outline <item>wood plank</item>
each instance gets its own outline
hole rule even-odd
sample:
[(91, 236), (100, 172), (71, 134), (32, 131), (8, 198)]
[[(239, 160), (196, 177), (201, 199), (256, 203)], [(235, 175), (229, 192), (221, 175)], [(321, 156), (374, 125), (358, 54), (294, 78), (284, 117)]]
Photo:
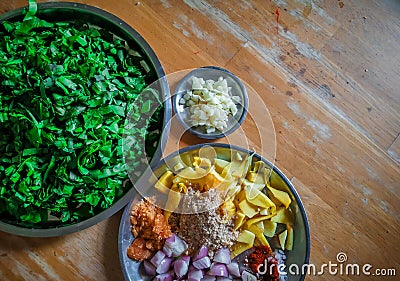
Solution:
[(184, 35), (183, 36), (188, 40), (195, 43), (198, 49), (197, 52), (212, 55), (218, 54), (218, 56), (213, 56), (213, 58), (217, 64), (222, 65), (231, 59), (236, 53), (240, 47), (236, 42), (231, 42), (232, 38), (217, 26), (210, 24), (210, 18), (206, 15), (201, 15), (189, 6), (182, 3), (183, 1), (175, 2), (161, 1), (150, 1), (152, 8), (163, 15), (163, 21), (168, 23), (168, 27), (174, 29), (175, 33)]
[[(355, 264), (359, 265), (361, 276), (356, 276), (357, 280), (370, 280), (371, 277), (363, 275), (361, 269), (364, 264), (373, 264), (374, 268), (395, 268), (399, 266), (399, 262), (400, 254), (396, 254), (396, 258), (390, 261), (383, 255), (376, 255), (382, 251), (381, 247), (383, 242), (389, 250), (393, 244), (392, 241), (396, 239), (395, 233), (387, 233), (383, 228), (381, 234), (386, 237), (385, 241), (377, 241), (370, 238), (364, 226), (369, 218), (359, 221), (343, 217), (338, 213), (336, 208), (329, 206), (324, 199), (318, 197), (312, 189), (308, 188), (296, 178), (291, 181), (299, 193), (305, 206), (310, 224), (311, 242), (311, 254), (310, 263), (314, 264), (321, 273), (321, 265), (330, 263), (340, 264), (337, 259), (338, 253), (345, 253), (348, 259), (342, 265)], [(310, 276), (306, 279), (313, 280), (354, 280), (355, 276), (343, 274), (332, 275), (326, 267), (322, 275)], [(397, 280), (394, 278), (386, 277), (392, 280)]]
[[(383, 50), (378, 41), (387, 42), (391, 39), (380, 38), (376, 41), (368, 43), (354, 36), (348, 28), (341, 28), (332, 39), (327, 42), (325, 47), (320, 51), (326, 55), (326, 61), (335, 61), (340, 72), (337, 78), (331, 85), (331, 92), (335, 94), (336, 98), (331, 100), (333, 105), (340, 106), (337, 104), (345, 102), (353, 109), (357, 104), (360, 108), (349, 116), (363, 129), (369, 128), (366, 132), (374, 141), (384, 149), (388, 148), (395, 138), (400, 130), (400, 125), (399, 121), (400, 115), (400, 95), (395, 93), (400, 86), (399, 80), (394, 78), (400, 70), (400, 60), (393, 50)], [(351, 64), (347, 62), (357, 55), (361, 59)], [(389, 54), (385, 59), (381, 58), (382, 53)], [(400, 44), (400, 36), (397, 43), (392, 43), (393, 45)], [(348, 108), (345, 113), (349, 112), (351, 108)], [(374, 19), (367, 18), (370, 22)], [(400, 24), (397, 31), (400, 32)], [(394, 59), (387, 59), (392, 56)]]
[(396, 161), (399, 163), (400, 163), (400, 135), (398, 135), (396, 139), (393, 143), (389, 148), (388, 150), (388, 154)]
[[(400, 60), (397, 55), (397, 49), (390, 46), (398, 46), (400, 42), (400, 23), (397, 16), (393, 11), (400, 10), (400, 2), (391, 2), (390, 7), (383, 6), (386, 1), (381, 1), (382, 5), (368, 1), (359, 1), (345, 4), (342, 9), (335, 9), (326, 5), (336, 5), (333, 1), (328, 1), (322, 5), (329, 11), (331, 16), (341, 22), (341, 26), (330, 40), (325, 41), (325, 46), (320, 50), (326, 59), (328, 65), (334, 62), (338, 73), (335, 80), (342, 86), (338, 87), (336, 83), (330, 88), (332, 93), (340, 97), (339, 101), (352, 104), (353, 109), (355, 104), (360, 105), (358, 112), (347, 109), (339, 103), (337, 99), (332, 99), (332, 104), (342, 110), (356, 125), (362, 131), (376, 143), (386, 150), (393, 141), (399, 131), (399, 112), (400, 96), (396, 94), (400, 82), (395, 78), (400, 72)], [(385, 32), (378, 32), (384, 28)], [(360, 58), (354, 61), (355, 57)], [(354, 88), (349, 91), (349, 87)]]

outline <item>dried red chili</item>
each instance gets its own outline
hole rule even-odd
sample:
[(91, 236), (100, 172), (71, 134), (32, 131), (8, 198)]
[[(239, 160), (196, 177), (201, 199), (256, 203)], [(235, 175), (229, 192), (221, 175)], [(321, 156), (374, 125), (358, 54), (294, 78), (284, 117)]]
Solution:
[(262, 245), (263, 246), (256, 246), (249, 256), (247, 256), (247, 265), (254, 273), (258, 273), (262, 276), (263, 280), (274, 281), (279, 281), (278, 262), (274, 256), (270, 247)]
[(263, 265), (270, 255), (272, 251), (271, 251), (270, 247), (266, 246), (256, 246), (252, 252), (247, 258), (248, 262), (248, 266), (254, 273), (258, 273), (259, 269), (258, 271), (260, 265)]
[(279, 17), (280, 15), (278, 7), (275, 11), (276, 19), (276, 31), (278, 35), (279, 33)]

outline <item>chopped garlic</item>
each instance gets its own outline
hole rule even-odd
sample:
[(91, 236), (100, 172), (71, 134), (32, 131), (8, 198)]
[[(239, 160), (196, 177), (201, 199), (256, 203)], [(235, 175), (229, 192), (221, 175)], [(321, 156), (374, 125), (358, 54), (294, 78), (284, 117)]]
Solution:
[(205, 80), (202, 78), (192, 77), (192, 87), (183, 96), (179, 102), (181, 104), (189, 107), (190, 117), (193, 126), (206, 126), (206, 133), (214, 133), (216, 129), (222, 131), (228, 126), (227, 122), (229, 116), (234, 116), (238, 111), (236, 105), (241, 100), (239, 96), (233, 96), (229, 93), (231, 89), (228, 85), (227, 80), (220, 76), (217, 81), (211, 80)]

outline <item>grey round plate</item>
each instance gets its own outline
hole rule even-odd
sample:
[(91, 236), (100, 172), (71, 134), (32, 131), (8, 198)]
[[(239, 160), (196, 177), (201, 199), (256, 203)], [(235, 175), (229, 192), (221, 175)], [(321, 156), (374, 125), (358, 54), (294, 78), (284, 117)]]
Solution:
[[(256, 162), (260, 160), (266, 163), (283, 182), (286, 186), (285, 191), (288, 192), (293, 200), (290, 207), (295, 215), (294, 238), (294, 245), (293, 250), (286, 252), (287, 258), (286, 265), (297, 264), (298, 268), (302, 268), (302, 265), (309, 263), (310, 249), (310, 234), (307, 216), (302, 202), (296, 190), (293, 185), (283, 173), (275, 166), (260, 155), (252, 151), (236, 146), (219, 143), (208, 143), (190, 146), (177, 151), (169, 155), (158, 163), (157, 168), (163, 166), (170, 159), (182, 154), (191, 152), (197, 150), (206, 145), (213, 147), (218, 154), (228, 155), (231, 150), (252, 154)], [(120, 224), (118, 243), (120, 260), (125, 280), (130, 281), (146, 281), (152, 279), (141, 274), (140, 263), (130, 259), (127, 255), (127, 249), (134, 239), (131, 232), (130, 215), (132, 209), (142, 197), (137, 193), (133, 200), (128, 204), (123, 213)], [(305, 274), (295, 275), (288, 274), (288, 281), (301, 281), (305, 279)]]

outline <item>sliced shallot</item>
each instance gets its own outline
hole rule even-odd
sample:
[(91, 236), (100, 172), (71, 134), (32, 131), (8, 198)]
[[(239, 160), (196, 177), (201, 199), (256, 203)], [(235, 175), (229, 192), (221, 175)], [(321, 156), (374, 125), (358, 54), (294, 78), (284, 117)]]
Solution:
[(156, 277), (152, 280), (159, 281), (172, 281), (174, 280), (173, 273), (174, 272), (170, 272), (162, 274), (155, 276)]
[(171, 250), (171, 257), (177, 257), (183, 254), (183, 253), (188, 247), (187, 243), (185, 241), (175, 234), (172, 235), (172, 236), (166, 239), (164, 246), (166, 252), (169, 253)]
[(212, 263), (210, 269), (208, 273), (210, 275), (224, 277), (228, 277), (229, 275), (226, 265), (221, 263), (214, 263), (216, 262)]
[(148, 260), (144, 260), (143, 263), (144, 270), (147, 275), (151, 276), (155, 276), (156, 274), (156, 267)]
[(165, 257), (160, 263), (158, 267), (156, 268), (156, 272), (159, 274), (163, 274), (168, 272), (170, 268), (172, 262), (172, 258), (168, 257)]
[(195, 261), (204, 257), (208, 256), (208, 248), (204, 245), (202, 245), (198, 250), (196, 254), (193, 259)]
[(202, 280), (202, 279), (204, 275), (202, 270), (194, 268), (193, 266), (190, 266), (188, 273), (188, 281), (190, 280), (193, 281), (198, 281)]
[(210, 267), (211, 263), (210, 257), (206, 256), (193, 262), (193, 266), (198, 269), (206, 269)]
[(185, 256), (175, 261), (173, 266), (175, 274), (179, 279), (188, 273), (190, 257), (189, 256)]
[(165, 257), (166, 257), (166, 255), (163, 251), (159, 250), (160, 251), (157, 251), (155, 255), (151, 258), (150, 262), (157, 268)]
[(214, 257), (213, 260), (215, 262), (226, 264), (229, 264), (231, 262), (230, 255), (230, 250), (227, 248), (221, 248), (216, 252)]
[(216, 281), (216, 277), (211, 275), (205, 274), (207, 275), (203, 275), (205, 276), (200, 280), (203, 281)]
[(235, 277), (239, 277), (241, 276), (240, 273), (239, 267), (238, 263), (234, 262), (230, 262), (232, 263), (226, 265), (226, 266), (228, 270), (229, 274)]

